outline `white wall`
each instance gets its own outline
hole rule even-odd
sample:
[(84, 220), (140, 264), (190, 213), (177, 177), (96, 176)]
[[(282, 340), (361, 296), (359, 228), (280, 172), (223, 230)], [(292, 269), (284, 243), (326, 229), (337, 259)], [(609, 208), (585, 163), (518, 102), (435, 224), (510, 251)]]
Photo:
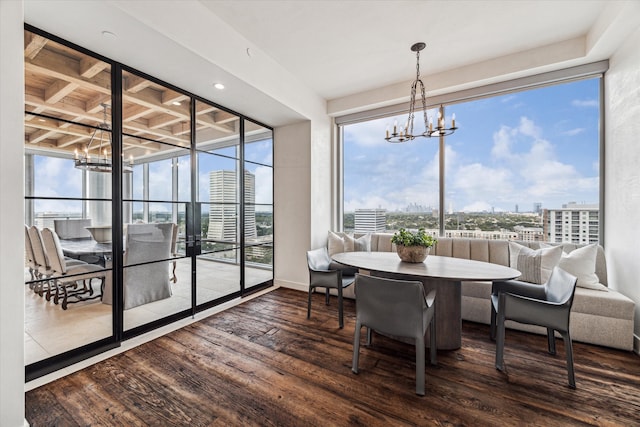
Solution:
[(311, 244), (311, 125), (308, 120), (297, 124), (275, 128), (274, 133), (274, 240), (275, 244), (274, 269), (276, 284), (302, 290), (304, 283), (308, 282), (305, 251), (309, 249)]
[(24, 422), (24, 233), (23, 191), (22, 180), (24, 175), (23, 168), (24, 115), (23, 12), (23, 4), (22, 0), (10, 1), (0, 0), (0, 86), (0, 170), (0, 198), (4, 207), (0, 212), (0, 309), (0, 425), (4, 427), (22, 426)]
[(640, 334), (640, 265), (638, 261), (640, 252), (640, 66), (640, 28), (619, 48), (610, 60), (610, 68), (605, 77), (605, 124), (606, 128), (605, 177), (605, 249), (607, 257), (609, 284), (623, 294), (633, 299), (636, 303), (635, 318), (636, 351), (638, 351), (638, 338)]

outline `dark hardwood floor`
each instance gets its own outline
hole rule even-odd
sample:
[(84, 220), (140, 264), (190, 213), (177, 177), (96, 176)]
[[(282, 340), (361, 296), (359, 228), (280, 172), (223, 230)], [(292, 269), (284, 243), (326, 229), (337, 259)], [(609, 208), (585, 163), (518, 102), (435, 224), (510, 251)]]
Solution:
[(584, 425), (640, 426), (640, 357), (632, 353), (578, 343), (574, 343), (577, 390), (570, 390), (567, 385), (563, 343), (558, 339), (556, 357), (546, 353), (546, 337), (507, 330), (505, 358), (508, 375), (494, 369), (495, 344), (488, 339), (488, 326), (467, 322), (463, 323), (463, 342), (460, 351), (438, 352), (438, 366), (426, 367), (426, 397), (415, 396), (415, 354), (412, 346), (375, 335), (372, 348), (361, 346), (360, 373), (355, 376), (351, 371), (355, 302), (345, 300), (345, 328), (338, 329), (336, 298), (326, 307), (323, 294), (314, 294), (311, 320), (306, 320), (306, 293), (279, 288), (272, 292), (26, 393), (26, 418), (32, 426), (223, 426), (271, 425), (288, 426), (494, 425), (526, 425), (549, 426)]

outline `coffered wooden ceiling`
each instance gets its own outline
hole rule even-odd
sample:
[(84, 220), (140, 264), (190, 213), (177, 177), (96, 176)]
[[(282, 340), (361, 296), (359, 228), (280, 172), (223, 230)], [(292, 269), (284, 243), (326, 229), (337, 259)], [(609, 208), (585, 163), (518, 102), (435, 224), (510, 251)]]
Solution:
[[(107, 123), (111, 128), (111, 72), (109, 64), (25, 30), (25, 147), (34, 151), (47, 151), (69, 156), (85, 150), (96, 127), (103, 123), (106, 107)], [(175, 146), (190, 147), (189, 98), (185, 95), (129, 72), (123, 72), (123, 148), (125, 157), (135, 160), (169, 150), (180, 150)], [(198, 143), (236, 139), (239, 131), (239, 116), (199, 101), (196, 104), (196, 133)], [(250, 122), (246, 122), (246, 131), (250, 132), (261, 128)], [(90, 151), (98, 150), (99, 130)], [(103, 145), (109, 139), (105, 133)]]

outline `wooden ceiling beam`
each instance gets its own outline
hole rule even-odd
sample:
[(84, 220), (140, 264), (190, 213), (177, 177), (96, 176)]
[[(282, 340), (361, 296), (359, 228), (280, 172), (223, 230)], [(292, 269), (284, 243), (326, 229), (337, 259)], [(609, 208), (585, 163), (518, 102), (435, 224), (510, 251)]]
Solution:
[(162, 91), (162, 95), (161, 97), (163, 105), (168, 105), (174, 102), (178, 102), (182, 103), (190, 98), (186, 95), (170, 89), (165, 89), (167, 90)]
[(130, 93), (137, 93), (142, 90), (150, 86), (152, 82), (147, 79), (131, 74), (126, 74), (124, 78), (124, 82), (123, 87), (124, 91)]
[(25, 39), (25, 48), (24, 57), (31, 59), (35, 58), (44, 47), (47, 43), (48, 39), (41, 36), (33, 33), (27, 32)]
[(110, 66), (106, 63), (105, 62), (92, 57), (83, 57), (80, 61), (80, 75), (85, 78), (89, 78), (93, 77)]
[(37, 144), (49, 138), (57, 133), (57, 131), (47, 130), (43, 130), (41, 129), (27, 136), (27, 142), (30, 144)]
[(76, 83), (72, 83), (67, 81), (57, 80), (56, 82), (48, 86), (45, 90), (44, 101), (48, 104), (54, 104), (60, 101), (80, 86)]

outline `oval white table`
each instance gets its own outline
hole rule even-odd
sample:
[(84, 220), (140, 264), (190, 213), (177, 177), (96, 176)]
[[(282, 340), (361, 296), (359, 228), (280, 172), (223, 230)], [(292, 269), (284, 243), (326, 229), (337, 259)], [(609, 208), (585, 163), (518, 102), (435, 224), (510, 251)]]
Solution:
[[(373, 276), (407, 280), (417, 280), (422, 282), (427, 292), (435, 288), (437, 292), (436, 301), (436, 314), (437, 348), (443, 350), (453, 350), (461, 347), (461, 331), (462, 327), (461, 312), (461, 281), (489, 281), (513, 279), (521, 275), (519, 271), (505, 266), (473, 260), (429, 255), (423, 263), (406, 263), (401, 261), (395, 252), (346, 252), (333, 255), (332, 259), (336, 262), (352, 267), (370, 271)], [(430, 343), (427, 335), (425, 342)]]

